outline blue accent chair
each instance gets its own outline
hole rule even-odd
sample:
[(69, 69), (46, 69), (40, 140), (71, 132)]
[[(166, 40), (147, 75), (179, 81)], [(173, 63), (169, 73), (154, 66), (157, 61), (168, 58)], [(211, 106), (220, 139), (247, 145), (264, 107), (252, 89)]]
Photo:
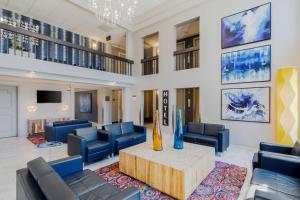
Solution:
[(94, 126), (92, 127), (76, 129), (75, 131), (75, 135), (73, 134), (69, 134), (68, 137), (68, 153), (70, 156), (77, 155), (81, 155), (84, 161), (88, 162), (92, 162), (106, 157), (112, 154), (112, 140), (111, 136), (107, 134), (104, 134), (96, 129), (98, 128)]
[(27, 163), (27, 168), (17, 170), (16, 175), (17, 184), (16, 187), (16, 199), (19, 200), (89, 200), (93, 199), (110, 200), (140, 200), (141, 196), (139, 190), (133, 187), (121, 191), (116, 187), (108, 183), (94, 172), (88, 169), (83, 170), (83, 165), (81, 156), (73, 156), (67, 158), (47, 163), (44, 159), (40, 157)]
[(89, 127), (93, 126), (92, 125), (92, 123), (91, 123), (86, 120), (72, 120), (68, 121), (58, 122), (53, 122), (53, 124), (45, 126), (45, 137), (47, 141), (58, 141), (66, 143), (67, 141), (68, 134), (73, 133), (74, 133), (75, 129)]
[(100, 133), (108, 135), (111, 137), (112, 145), (112, 152), (118, 154), (119, 150), (135, 145), (146, 142), (146, 127), (134, 125), (133, 122), (125, 122), (121, 123), (117, 123), (106, 125), (103, 126), (101, 131), (100, 132)]
[(292, 153), (293, 147), (282, 145), (275, 144), (263, 142), (261, 142), (259, 147), (259, 151), (255, 154), (254, 154), (252, 162), (253, 167), (253, 171), (256, 168), (260, 168), (261, 166), (261, 158), (263, 154), (269, 154), (274, 155), (287, 157), (294, 158), (299, 158), (299, 156), (292, 155)]
[(283, 153), (288, 151), (288, 147), (281, 147), (277, 145), (273, 148), (268, 144), (262, 144), (264, 150), (273, 150), (277, 153), (260, 153), (260, 164), (259, 168), (255, 168), (252, 176), (251, 185), (249, 191), (250, 192), (254, 193), (254, 196), (250, 194), (248, 199), (267, 200), (300, 200), (300, 157), (296, 156), (291, 156), (287, 154), (280, 154), (279, 152)]
[(215, 152), (217, 153), (221, 152), (226, 151), (229, 146), (229, 129), (225, 129), (224, 125), (213, 124), (203, 123), (187, 123), (189, 124), (183, 127), (184, 141), (186, 142), (203, 145), (213, 147), (215, 148)]

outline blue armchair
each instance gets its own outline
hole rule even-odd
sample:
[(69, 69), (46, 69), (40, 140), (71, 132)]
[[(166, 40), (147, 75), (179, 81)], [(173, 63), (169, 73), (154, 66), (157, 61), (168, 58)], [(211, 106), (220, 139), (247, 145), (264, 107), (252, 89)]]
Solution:
[(300, 200), (300, 158), (298, 153), (299, 149), (299, 143), (296, 143), (294, 147), (267, 143), (261, 142), (259, 152), (254, 154), (253, 159), (253, 174), (251, 182), (250, 192), (255, 190), (254, 199), (262, 199), (267, 200), (284, 199), (282, 200), (298, 199)]
[(255, 168), (257, 167), (260, 168), (262, 164), (262, 155), (267, 154), (271, 155), (288, 157), (293, 158), (299, 158), (298, 156), (292, 155), (292, 153), (293, 147), (282, 145), (268, 143), (262, 142), (261, 141), (260, 146), (258, 153), (253, 156), (257, 158), (253, 159), (253, 166), (256, 166), (252, 168)]
[(254, 198), (255, 199), (273, 200), (278, 199), (283, 200), (298, 199), (300, 200), (300, 158), (296, 156), (283, 156), (278, 153), (262, 153), (260, 159), (261, 157), (261, 164), (260, 168), (256, 168), (253, 173), (251, 184), (249, 191), (255, 191)]
[(135, 145), (145, 142), (146, 142), (146, 128), (142, 126), (138, 126), (133, 124), (133, 122), (126, 122), (122, 123), (119, 123), (107, 125), (103, 126), (102, 130), (98, 132), (111, 137), (112, 145), (112, 151), (113, 153), (117, 153), (122, 149)]
[(68, 137), (68, 153), (70, 156), (77, 155), (81, 155), (83, 159), (83, 161), (92, 162), (100, 159), (110, 155), (112, 152), (112, 137), (108, 134), (103, 134), (102, 132), (98, 131), (96, 127), (92, 127), (76, 129), (75, 131), (75, 135), (73, 134), (69, 134)]

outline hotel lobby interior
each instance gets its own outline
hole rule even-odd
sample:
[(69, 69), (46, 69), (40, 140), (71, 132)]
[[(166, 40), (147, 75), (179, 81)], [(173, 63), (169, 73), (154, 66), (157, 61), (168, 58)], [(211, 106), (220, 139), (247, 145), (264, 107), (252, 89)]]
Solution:
[(0, 0), (0, 200), (219, 200), (300, 200), (300, 68), (300, 0), (84, 0)]

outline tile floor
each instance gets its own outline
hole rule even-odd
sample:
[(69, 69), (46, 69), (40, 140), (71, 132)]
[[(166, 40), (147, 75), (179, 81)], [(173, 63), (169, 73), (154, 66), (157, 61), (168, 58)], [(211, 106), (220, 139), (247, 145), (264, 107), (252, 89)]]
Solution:
[[(62, 158), (67, 157), (67, 145), (52, 148), (40, 149), (36, 148), (32, 143), (25, 138), (18, 137), (16, 138), (10, 138), (0, 139), (0, 200), (12, 200), (16, 199), (16, 170), (25, 167), (27, 162), (37, 157), (42, 156), (45, 160), (50, 161)], [(244, 199), (248, 190), (251, 176), (252, 172), (251, 165), (252, 156), (256, 149), (237, 145), (231, 145), (227, 152), (226, 152), (221, 155), (216, 157), (217, 160), (225, 162), (234, 164), (248, 168), (248, 172), (246, 180), (241, 192), (240, 199)], [(86, 168), (93, 170), (99, 169), (100, 167), (108, 165), (118, 161), (118, 156), (108, 159), (103, 160), (99, 162), (86, 166)], [(172, 135), (167, 135), (169, 136), (164, 136), (165, 140), (172, 141)], [(151, 139), (151, 135), (149, 130), (148, 134), (148, 138)]]

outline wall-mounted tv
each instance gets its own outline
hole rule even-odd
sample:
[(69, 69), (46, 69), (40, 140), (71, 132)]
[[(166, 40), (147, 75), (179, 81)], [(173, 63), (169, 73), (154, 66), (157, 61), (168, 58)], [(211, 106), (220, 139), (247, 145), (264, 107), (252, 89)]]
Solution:
[(62, 92), (60, 91), (49, 91), (37, 90), (37, 103), (61, 103), (62, 101)]

